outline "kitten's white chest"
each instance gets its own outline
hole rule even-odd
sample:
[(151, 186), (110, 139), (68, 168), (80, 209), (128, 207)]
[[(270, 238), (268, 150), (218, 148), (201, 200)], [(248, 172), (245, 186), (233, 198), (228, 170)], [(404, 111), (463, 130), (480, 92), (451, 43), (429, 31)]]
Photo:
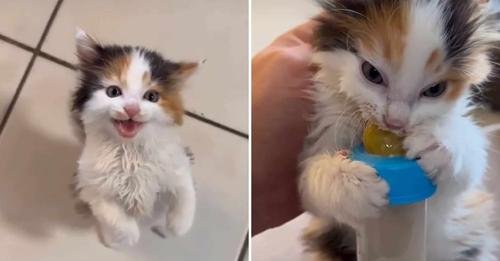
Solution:
[(78, 187), (91, 186), (104, 196), (113, 198), (122, 204), (126, 210), (135, 215), (150, 215), (159, 193), (170, 191), (175, 185), (178, 179), (184, 175), (189, 175), (189, 160), (185, 154), (183, 148), (179, 143), (171, 142), (132, 143), (122, 144), (111, 141), (98, 141), (88, 140), (83, 151), (79, 164)]

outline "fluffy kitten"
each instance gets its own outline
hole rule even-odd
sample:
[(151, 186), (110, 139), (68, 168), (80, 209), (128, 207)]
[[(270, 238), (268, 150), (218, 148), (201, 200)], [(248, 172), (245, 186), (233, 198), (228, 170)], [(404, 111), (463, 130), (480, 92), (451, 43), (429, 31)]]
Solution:
[(195, 192), (191, 175), (190, 160), (178, 133), (178, 126), (182, 124), (184, 110), (180, 95), (180, 91), (184, 82), (197, 68), (197, 63), (176, 63), (165, 59), (157, 53), (140, 47), (105, 45), (100, 44), (80, 30), (76, 36), (80, 74), (80, 83), (73, 96), (72, 112), (84, 140), (84, 147), (78, 163), (78, 171), (75, 178), (75, 187), (79, 199), (88, 205), (98, 224), (98, 232), (104, 244), (111, 247), (118, 247), (136, 244), (139, 238), (141, 225), (149, 225), (158, 233), (163, 235), (168, 231), (176, 235), (181, 235), (187, 232), (192, 225), (195, 212)]
[(364, 163), (350, 160), (348, 156), (351, 149), (359, 144), (361, 131), (368, 120), (375, 122), (381, 127), (405, 136), (404, 144), (409, 159), (416, 159), (437, 184), (439, 191), (429, 200), (427, 260), (433, 261), (452, 260), (497, 260), (493, 254), (498, 244), (491, 226), (493, 208), (491, 195), (483, 189), (484, 176), (487, 165), (487, 137), (468, 115), (470, 108), (468, 100), (470, 86), (482, 83), (490, 73), (489, 50), (498, 37), (485, 15), (485, 0), (317, 0), (326, 12), (318, 19), (319, 25), (315, 33), (315, 52), (313, 60), (319, 69), (315, 77), (316, 83), (312, 95), (315, 102), (315, 114), (303, 157), (299, 188), (305, 209), (316, 217), (304, 237), (309, 249), (318, 260), (356, 260), (354, 232), (366, 218), (375, 217), (387, 206), (388, 185), (376, 175), (376, 171)]

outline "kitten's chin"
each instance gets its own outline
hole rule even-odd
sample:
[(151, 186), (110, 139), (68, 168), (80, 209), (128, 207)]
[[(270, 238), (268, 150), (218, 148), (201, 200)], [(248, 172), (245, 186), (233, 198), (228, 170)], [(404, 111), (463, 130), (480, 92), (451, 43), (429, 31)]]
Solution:
[(121, 137), (129, 139), (134, 138), (141, 129), (143, 127), (143, 123), (131, 120), (124, 120), (126, 121), (120, 120), (113, 120), (113, 124), (118, 133)]

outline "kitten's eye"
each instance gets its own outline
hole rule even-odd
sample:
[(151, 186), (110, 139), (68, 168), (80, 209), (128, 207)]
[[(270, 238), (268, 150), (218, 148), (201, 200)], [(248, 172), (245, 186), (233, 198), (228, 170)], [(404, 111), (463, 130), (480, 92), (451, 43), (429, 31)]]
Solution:
[(156, 103), (159, 99), (159, 93), (157, 91), (153, 90), (149, 90), (144, 94), (143, 98), (151, 102)]
[(122, 94), (121, 90), (118, 86), (112, 85), (106, 88), (106, 92), (107, 96), (111, 97), (112, 98), (119, 96)]
[(422, 92), (422, 96), (432, 98), (436, 98), (440, 96), (446, 91), (447, 87), (447, 86), (446, 82), (441, 82), (426, 89)]
[(364, 61), (362, 65), (362, 71), (366, 79), (371, 82), (379, 85), (384, 83), (384, 80), (381, 74), (373, 65), (368, 62)]

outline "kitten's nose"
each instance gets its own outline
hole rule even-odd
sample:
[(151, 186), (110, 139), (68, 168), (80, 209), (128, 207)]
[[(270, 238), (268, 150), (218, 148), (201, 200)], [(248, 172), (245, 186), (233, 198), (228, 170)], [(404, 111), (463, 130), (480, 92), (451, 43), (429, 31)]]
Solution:
[(130, 118), (132, 118), (140, 112), (140, 109), (138, 105), (136, 104), (128, 104), (123, 107), (126, 113), (129, 117)]
[(408, 104), (404, 102), (398, 101), (392, 101), (388, 103), (387, 111), (383, 118), (384, 124), (389, 128), (393, 130), (399, 130), (403, 129), (408, 122), (408, 118), (410, 114), (410, 108)]
[(405, 124), (404, 122), (396, 119), (393, 119), (385, 117), (383, 119), (386, 126), (391, 129), (395, 130), (399, 130), (403, 128)]

